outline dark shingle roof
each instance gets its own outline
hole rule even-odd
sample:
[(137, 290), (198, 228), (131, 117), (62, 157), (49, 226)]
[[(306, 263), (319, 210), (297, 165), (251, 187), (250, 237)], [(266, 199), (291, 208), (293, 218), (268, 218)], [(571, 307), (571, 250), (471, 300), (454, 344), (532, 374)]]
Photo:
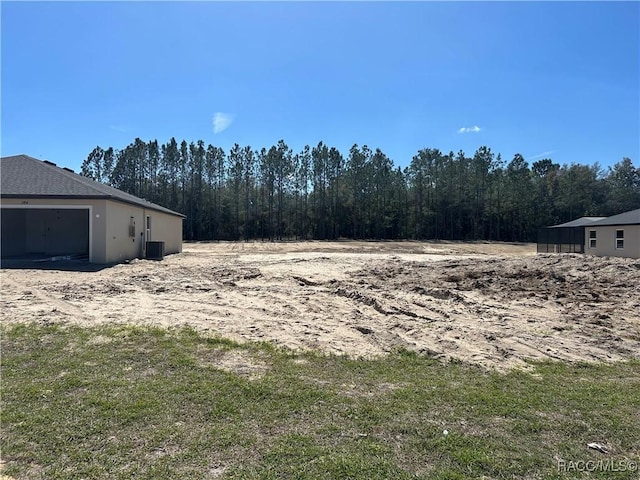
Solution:
[(606, 218), (602, 220), (592, 223), (591, 226), (606, 226), (629, 225), (640, 225), (640, 209), (636, 209)]
[(15, 155), (17, 156), (2, 157), (0, 165), (0, 196), (6, 198), (18, 197), (41, 198), (84, 198), (117, 200), (123, 202), (166, 213), (183, 217), (183, 215), (161, 206), (72, 172), (67, 169), (60, 168), (51, 163), (39, 160), (26, 155)]
[(546, 228), (555, 228), (574, 227), (578, 227), (582, 226), (591, 225), (595, 222), (607, 218), (605, 217), (582, 217), (575, 220), (561, 224), (551, 226)]

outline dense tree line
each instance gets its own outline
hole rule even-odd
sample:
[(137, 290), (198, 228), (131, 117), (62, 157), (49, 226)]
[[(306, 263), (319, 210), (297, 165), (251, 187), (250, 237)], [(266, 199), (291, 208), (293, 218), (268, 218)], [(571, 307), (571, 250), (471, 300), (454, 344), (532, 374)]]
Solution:
[(484, 146), (468, 157), (463, 151), (445, 154), (437, 149), (420, 149), (406, 168), (396, 167), (391, 159), (379, 149), (353, 145), (346, 158), (338, 150), (323, 143), (295, 152), (282, 140), (269, 148), (254, 149), (236, 144), (228, 152), (202, 141), (179, 143), (173, 138), (163, 145), (156, 140), (145, 142), (138, 138), (122, 150), (96, 147), (82, 164), (81, 174), (186, 215), (183, 234), (186, 240), (238, 239), (424, 239), (534, 241), (538, 227), (565, 222), (584, 215), (611, 215), (640, 207), (640, 170), (627, 157), (604, 171), (597, 165), (560, 165), (547, 158), (529, 164), (519, 153), (507, 162)]

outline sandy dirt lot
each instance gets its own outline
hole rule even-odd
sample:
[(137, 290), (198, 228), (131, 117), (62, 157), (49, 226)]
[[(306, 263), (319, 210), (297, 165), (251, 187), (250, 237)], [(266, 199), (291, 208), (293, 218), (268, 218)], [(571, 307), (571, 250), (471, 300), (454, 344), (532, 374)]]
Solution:
[(457, 359), (500, 369), (526, 366), (526, 359), (613, 361), (640, 356), (640, 260), (601, 258), (579, 255), (535, 255), (535, 245), (484, 243), (365, 242), (256, 243), (186, 243), (182, 254), (167, 256), (162, 262), (139, 260), (94, 271), (69, 271), (62, 265), (47, 265), (47, 269), (2, 269), (1, 274), (1, 321), (6, 322), (71, 322), (83, 325), (122, 323), (168, 326), (190, 325), (202, 331), (240, 341), (267, 341), (290, 349), (313, 349), (333, 353), (372, 358), (402, 347), (443, 359)]

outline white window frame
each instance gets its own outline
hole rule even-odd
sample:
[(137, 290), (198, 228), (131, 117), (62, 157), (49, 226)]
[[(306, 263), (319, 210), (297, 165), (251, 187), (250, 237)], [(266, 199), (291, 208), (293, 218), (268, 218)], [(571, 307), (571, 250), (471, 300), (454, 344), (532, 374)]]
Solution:
[[(624, 248), (624, 229), (617, 229), (616, 232), (615, 242), (615, 246), (616, 250), (623, 250)], [(621, 234), (620, 236), (618, 235)]]
[(589, 249), (595, 249), (597, 244), (597, 231), (595, 230), (589, 230)]

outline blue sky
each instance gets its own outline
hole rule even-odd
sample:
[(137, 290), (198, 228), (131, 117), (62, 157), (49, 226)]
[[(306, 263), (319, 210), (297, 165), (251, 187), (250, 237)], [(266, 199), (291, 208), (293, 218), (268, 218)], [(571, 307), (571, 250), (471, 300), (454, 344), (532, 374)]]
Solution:
[(144, 139), (202, 141), (228, 149), (235, 143), (267, 148), (283, 138), (294, 151), (321, 141), (338, 148), (346, 158), (353, 143), (381, 148), (397, 165), (406, 166), (420, 148), (438, 148), (445, 152), (463, 150), (469, 155), (484, 144), (508, 161), (519, 152), (530, 162), (547, 157), (557, 162), (610, 165), (627, 156), (640, 166), (640, 2), (315, 2), (268, 2), (246, 3), (208, 2), (68, 2), (2, 2), (2, 79), (1, 155), (24, 153), (78, 170), (83, 160), (95, 146), (123, 148), (137, 137)]

